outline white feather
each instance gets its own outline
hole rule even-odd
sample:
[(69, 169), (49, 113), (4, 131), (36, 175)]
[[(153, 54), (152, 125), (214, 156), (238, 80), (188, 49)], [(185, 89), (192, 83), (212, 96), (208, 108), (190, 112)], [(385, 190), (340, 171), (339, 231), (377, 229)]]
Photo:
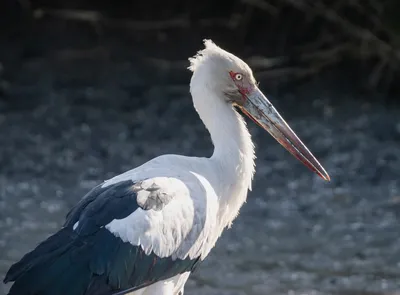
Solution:
[[(129, 179), (134, 182), (146, 180), (147, 185), (156, 184), (163, 193), (167, 194), (170, 200), (160, 211), (138, 209), (126, 218), (112, 221), (105, 227), (113, 234), (134, 245), (140, 245), (148, 254), (152, 251), (160, 257), (185, 258), (205, 258), (213, 247), (225, 227), (230, 226), (246, 199), (248, 190), (250, 190), (255, 167), (254, 162), (254, 147), (244, 120), (224, 98), (215, 89), (222, 83), (210, 65), (221, 61), (234, 63), (251, 72), (243, 61), (215, 45), (212, 41), (205, 40), (206, 48), (190, 59), (190, 68), (193, 72), (190, 88), (195, 108), (210, 133), (214, 146), (214, 154), (209, 158), (186, 157), (177, 155), (166, 155), (158, 157), (136, 168), (104, 182), (103, 187)], [(185, 274), (172, 279), (180, 281), (182, 290), (188, 275)], [(148, 195), (139, 194), (139, 201), (143, 203)], [(167, 292), (161, 294), (176, 294)]]

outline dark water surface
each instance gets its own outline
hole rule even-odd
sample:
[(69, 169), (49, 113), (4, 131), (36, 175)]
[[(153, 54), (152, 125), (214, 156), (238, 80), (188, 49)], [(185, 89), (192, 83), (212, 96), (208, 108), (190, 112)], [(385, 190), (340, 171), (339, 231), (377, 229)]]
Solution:
[[(336, 87), (322, 86), (322, 80), (288, 91), (272, 94), (265, 83), (260, 85), (292, 127), (320, 160), (331, 176), (332, 183), (325, 183), (294, 159), (264, 131), (249, 123), (257, 148), (257, 171), (252, 192), (232, 228), (226, 231), (207, 260), (188, 282), (185, 294), (201, 295), (338, 294), (352, 295), (395, 294), (400, 288), (400, 110), (398, 106), (384, 106), (378, 99), (366, 101)], [(0, 81), (0, 221), (0, 274), (2, 278), (10, 265), (60, 226), (67, 211), (92, 187), (103, 180), (132, 168), (160, 154), (175, 153), (198, 156), (210, 156), (212, 148), (208, 135), (193, 109), (187, 86), (150, 80), (147, 71), (122, 56), (104, 57), (103, 51), (97, 50), (75, 56), (76, 52), (65, 50), (56, 54), (41, 44), (35, 44), (34, 49), (22, 50), (14, 39), (2, 46), (0, 60), (4, 69)], [(62, 43), (62, 35), (46, 36), (47, 42)], [(0, 284), (0, 294), (5, 294), (8, 287)], [(126, 53), (131, 44), (119, 44)]]

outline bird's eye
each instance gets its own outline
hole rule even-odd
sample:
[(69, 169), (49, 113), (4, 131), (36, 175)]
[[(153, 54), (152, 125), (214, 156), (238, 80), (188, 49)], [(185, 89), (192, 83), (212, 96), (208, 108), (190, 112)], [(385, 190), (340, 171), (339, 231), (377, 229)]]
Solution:
[(236, 73), (238, 74), (234, 74), (236, 75), (234, 76), (237, 81), (239, 81), (243, 79), (243, 75), (239, 73)]

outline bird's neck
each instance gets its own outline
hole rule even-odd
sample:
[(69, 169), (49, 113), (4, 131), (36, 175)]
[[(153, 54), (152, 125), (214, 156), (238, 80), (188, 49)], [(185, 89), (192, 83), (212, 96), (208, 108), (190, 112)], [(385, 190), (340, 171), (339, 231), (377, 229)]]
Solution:
[(251, 190), (251, 184), (255, 168), (254, 158), (255, 160), (254, 146), (244, 120), (240, 114), (229, 104), (223, 98), (219, 97), (203, 88), (199, 89), (192, 87), (191, 90), (195, 107), (211, 136), (214, 147), (214, 152), (210, 159), (214, 169), (218, 172), (217, 178), (219, 181), (218, 186), (221, 208), (223, 217), (229, 223), (235, 218), (240, 208), (246, 199), (248, 190)]

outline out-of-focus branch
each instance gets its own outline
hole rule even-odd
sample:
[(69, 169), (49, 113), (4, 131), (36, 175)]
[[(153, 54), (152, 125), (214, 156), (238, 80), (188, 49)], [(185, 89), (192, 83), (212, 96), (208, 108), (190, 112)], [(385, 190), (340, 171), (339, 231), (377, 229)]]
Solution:
[(266, 1), (260, 0), (241, 0), (242, 3), (249, 5), (267, 12), (272, 15), (276, 15), (279, 13), (279, 9)]
[[(175, 29), (180, 30), (186, 30), (193, 27), (202, 28), (212, 28), (216, 27), (233, 31), (238, 44), (248, 40), (250, 29), (254, 28), (254, 19), (259, 20), (259, 14), (263, 13), (273, 16), (273, 20), (270, 19), (263, 23), (264, 27), (271, 21), (273, 26), (279, 25), (283, 32), (278, 46), (284, 49), (288, 57), (267, 58), (260, 56), (254, 56), (248, 59), (249, 64), (263, 75), (270, 77), (278, 77), (282, 75), (287, 75), (291, 77), (302, 77), (315, 74), (327, 67), (335, 64), (346, 58), (364, 60), (373, 63), (369, 83), (376, 86), (380, 81), (400, 72), (400, 43), (395, 31), (395, 25), (388, 27), (385, 16), (393, 0), (276, 0), (239, 0), (231, 7), (230, 15), (222, 18), (202, 18), (190, 17), (190, 4), (187, 12), (180, 16), (167, 19), (142, 21), (131, 19), (120, 19), (110, 17), (97, 11), (73, 10), (35, 9), (32, 14), (36, 18), (41, 18), (46, 16), (68, 20), (86, 22), (98, 29), (105, 27), (137, 31), (152, 32)], [(159, 61), (150, 59), (146, 61), (164, 69), (174, 69), (183, 64), (179, 62)], [(87, 54), (84, 52), (63, 52), (62, 57), (69, 58)], [(286, 51), (285, 42), (291, 45), (290, 49)], [(28, 4), (30, 0), (16, 0)], [(296, 38), (295, 47), (290, 37)], [(304, 40), (296, 39), (304, 35)]]
[(349, 42), (347, 43), (339, 44), (335, 46), (325, 49), (312, 52), (308, 52), (301, 55), (299, 59), (302, 61), (319, 60), (336, 59), (341, 56), (342, 56), (347, 53), (351, 53), (354, 48), (353, 45)]
[(258, 69), (267, 69), (275, 67), (280, 65), (286, 61), (288, 57), (280, 57), (268, 58), (261, 56), (252, 56), (246, 60), (250, 67)]
[(343, 32), (358, 40), (363, 43), (365, 42), (369, 43), (373, 45), (377, 51), (377, 54), (387, 56), (387, 54), (390, 54), (398, 60), (400, 61), (400, 50), (395, 48), (389, 43), (381, 39), (374, 34), (368, 29), (364, 27), (357, 26), (357, 25), (342, 17), (334, 10), (327, 6), (321, 1), (313, 1), (313, 4), (309, 4), (305, 1), (299, 0), (282, 0), (290, 4), (294, 7), (307, 13), (312, 13), (320, 16), (332, 23), (341, 27)]
[[(380, 18), (382, 11), (382, 6), (383, 5), (379, 6), (379, 1), (369, 0), (363, 0), (366, 2), (362, 2), (358, 0), (353, 0), (348, 2), (350, 6), (355, 8), (360, 14), (368, 18), (368, 19), (373, 25), (376, 29), (380, 30), (384, 30), (384, 28), (382, 22)], [(367, 7), (367, 5), (375, 11), (375, 14), (374, 14), (367, 10), (366, 5)]]
[[(265, 59), (265, 68), (261, 67), (261, 71), (257, 71), (257, 76), (264, 78), (279, 78), (283, 76), (298, 78), (302, 78), (316, 74), (325, 68), (338, 62), (346, 52), (350, 52), (353, 48), (351, 43), (345, 43), (326, 49), (313, 52), (308, 52), (301, 54), (298, 58), (299, 61), (308, 62), (308, 66), (298, 67), (293, 67), (273, 68), (273, 67), (282, 63), (286, 58), (272, 59)], [(263, 58), (258, 58), (253, 61), (263, 61)], [(258, 70), (257, 66), (255, 70)], [(261, 65), (264, 65), (262, 62)]]
[(189, 27), (189, 21), (184, 18), (177, 18), (165, 20), (153, 21), (137, 21), (122, 19), (115, 19), (107, 17), (97, 11), (79, 10), (69, 10), (65, 9), (61, 10), (49, 9), (36, 9), (34, 12), (34, 18), (41, 18), (47, 16), (65, 19), (65, 20), (78, 21), (88, 22), (97, 25), (102, 24), (111, 27), (120, 28), (124, 28), (141, 31), (146, 30), (156, 30), (174, 28), (185, 27)]
[(33, 15), (35, 19), (40, 19), (46, 16), (63, 19), (71, 21), (77, 21), (86, 22), (96, 26), (104, 26), (114, 28), (120, 28), (138, 31), (153, 31), (171, 29), (185, 29), (189, 28), (193, 25), (198, 25), (202, 27), (209, 27), (218, 26), (233, 29), (238, 27), (240, 22), (240, 17), (228, 19), (205, 18), (198, 20), (194, 24), (186, 17), (180, 17), (162, 20), (141, 21), (126, 19), (116, 19), (104, 16), (103, 14), (97, 11), (64, 9), (60, 10), (54, 9), (43, 9), (41, 8), (34, 10)]
[(292, 52), (293, 59), (306, 65), (301, 67), (275, 68), (261, 71), (261, 75), (271, 77), (278, 77), (282, 75), (288, 75), (292, 77), (302, 77), (315, 74), (324, 68), (339, 62), (345, 58), (372, 61), (376, 63), (371, 72), (369, 80), (371, 86), (377, 86), (381, 80), (387, 79), (400, 71), (400, 49), (397, 35), (385, 24), (384, 14), (390, 1), (362, 0), (337, 0), (333, 1), (323, 0), (281, 0), (279, 6), (275, 7), (277, 1), (269, 0), (241, 0), (245, 4), (256, 7), (274, 16), (282, 17), (282, 24), (288, 22), (289, 27), (293, 27), (290, 19), (285, 19), (284, 14), (289, 6), (305, 14), (302, 22), (308, 26), (317, 23), (321, 28), (315, 38), (308, 42), (301, 42)]

